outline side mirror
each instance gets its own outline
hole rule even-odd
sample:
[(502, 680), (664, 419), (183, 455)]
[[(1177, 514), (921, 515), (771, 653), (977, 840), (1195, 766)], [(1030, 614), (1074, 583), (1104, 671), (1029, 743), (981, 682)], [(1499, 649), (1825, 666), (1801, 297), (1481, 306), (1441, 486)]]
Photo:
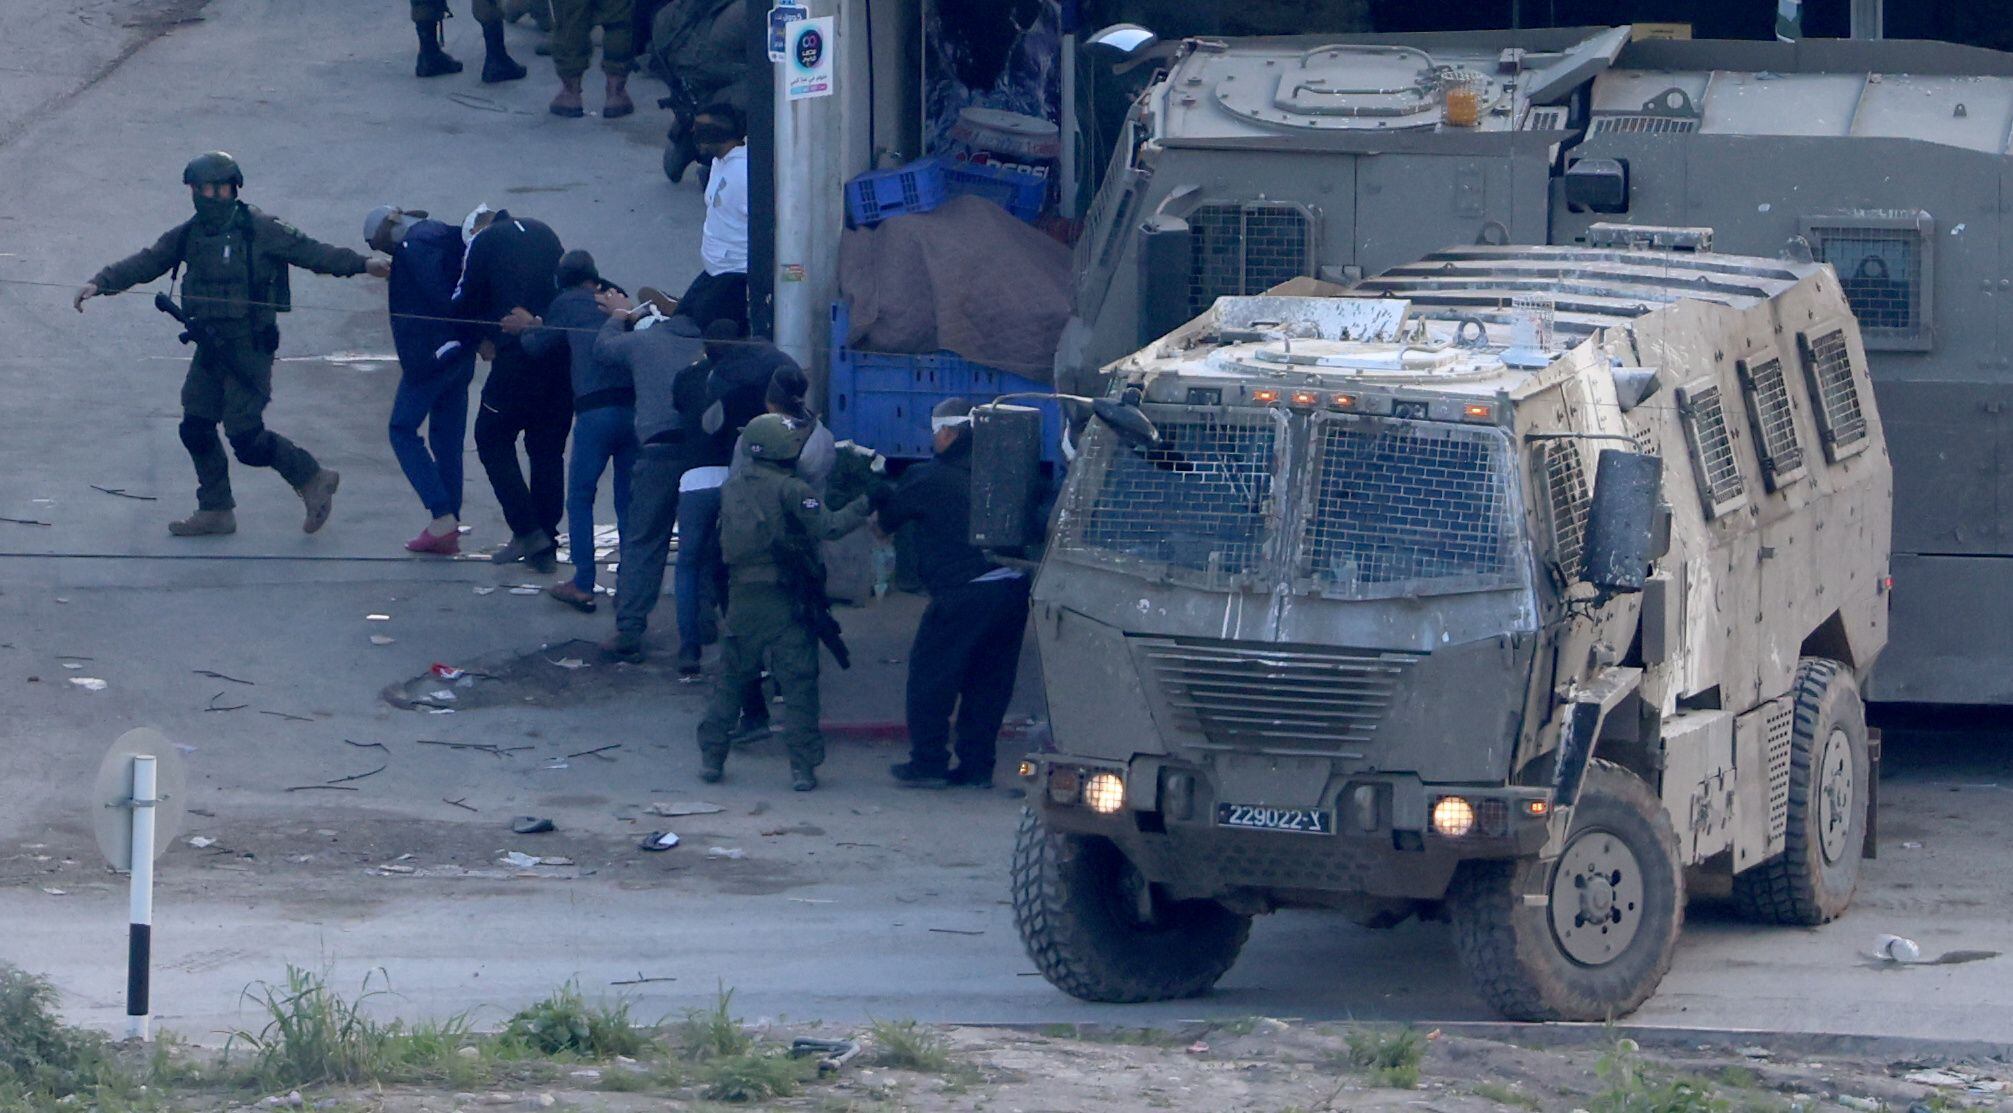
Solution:
[(1628, 594), (1642, 592), (1653, 556), (1661, 493), (1661, 462), (1656, 456), (1616, 449), (1606, 449), (1600, 452), (1588, 521), (1584, 555), (1584, 579), (1604, 592)]

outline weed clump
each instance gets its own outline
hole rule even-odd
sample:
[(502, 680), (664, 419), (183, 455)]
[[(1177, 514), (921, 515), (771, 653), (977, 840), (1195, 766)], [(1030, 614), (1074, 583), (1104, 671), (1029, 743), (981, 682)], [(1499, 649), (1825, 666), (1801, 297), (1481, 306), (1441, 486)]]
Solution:
[(619, 1001), (612, 1005), (590, 1006), (580, 992), (577, 982), (571, 981), (544, 999), (518, 1012), (507, 1022), (502, 1036), (504, 1043), (543, 1055), (575, 1054), (598, 1059), (639, 1055), (648, 1041), (631, 1020), (628, 1001)]
[(815, 1064), (805, 1060), (792, 1059), (780, 1053), (753, 1050), (742, 1053), (714, 1059), (703, 1068), (701, 1096), (707, 1100), (726, 1102), (747, 1102), (794, 1095), (801, 1084), (815, 1076)]
[(98, 1086), (111, 1060), (106, 1039), (96, 1033), (66, 1025), (56, 1015), (57, 993), (47, 981), (6, 964), (0, 964), (0, 1098), (34, 1095), (59, 1098)]
[(679, 1044), (684, 1056), (697, 1063), (746, 1056), (754, 1049), (754, 1041), (731, 1012), (732, 990), (723, 987), (717, 991), (716, 1002), (711, 1009), (689, 1009), (679, 1027)]
[(874, 1049), (872, 1060), (876, 1065), (928, 1074), (948, 1074), (955, 1065), (949, 1043), (941, 1034), (921, 1026), (914, 1020), (898, 1021), (872, 1021), (869, 1037)]
[(1349, 1066), (1364, 1073), (1378, 1086), (1401, 1089), (1417, 1088), (1420, 1078), (1420, 1067), (1424, 1054), (1424, 1040), (1417, 1032), (1409, 1028), (1379, 1030), (1359, 1028), (1350, 1031), (1346, 1037)]
[(1633, 1040), (1619, 1039), (1596, 1063), (1595, 1072), (1608, 1088), (1587, 1102), (1588, 1113), (1722, 1113), (1731, 1108), (1730, 1103), (1715, 1096), (1709, 1087), (1689, 1078), (1658, 1079), (1642, 1066), (1637, 1056), (1638, 1046)]

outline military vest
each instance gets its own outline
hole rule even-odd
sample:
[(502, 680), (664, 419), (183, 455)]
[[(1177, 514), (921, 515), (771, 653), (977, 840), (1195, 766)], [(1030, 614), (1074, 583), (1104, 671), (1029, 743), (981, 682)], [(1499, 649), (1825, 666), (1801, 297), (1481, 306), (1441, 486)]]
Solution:
[(181, 291), (183, 310), (193, 319), (212, 321), (243, 321), (254, 324), (271, 324), (274, 313), (290, 309), (290, 292), (286, 264), (258, 257), (258, 220), (248, 207), (241, 206), (233, 219), (219, 232), (210, 232), (194, 219), (183, 226), (181, 260), (185, 271)]

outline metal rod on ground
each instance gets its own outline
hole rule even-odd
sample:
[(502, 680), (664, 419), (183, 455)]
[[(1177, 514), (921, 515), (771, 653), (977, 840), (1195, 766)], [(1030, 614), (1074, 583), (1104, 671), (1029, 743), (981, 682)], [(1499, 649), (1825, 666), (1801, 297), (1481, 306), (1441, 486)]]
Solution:
[(127, 1036), (142, 1041), (149, 1039), (151, 929), (153, 917), (153, 885), (155, 856), (157, 772), (156, 757), (136, 754), (132, 767), (132, 859), (130, 877)]

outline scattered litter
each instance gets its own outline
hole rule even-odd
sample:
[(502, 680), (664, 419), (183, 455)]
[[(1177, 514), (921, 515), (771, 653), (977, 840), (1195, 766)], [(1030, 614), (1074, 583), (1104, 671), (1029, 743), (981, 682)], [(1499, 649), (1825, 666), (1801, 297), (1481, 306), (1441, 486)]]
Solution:
[(746, 853), (744, 849), (715, 846), (707, 848), (706, 858), (716, 860), (741, 860), (746, 858)]
[(452, 690), (446, 689), (438, 689), (427, 694), (427, 698), (444, 702), (451, 702), (457, 700), (457, 696)]
[(46, 527), (52, 527), (54, 523), (33, 519), (28, 519), (9, 517), (0, 517), (0, 522), (27, 526)]
[(435, 661), (429, 668), (430, 674), (442, 680), (451, 681), (459, 680), (467, 675), (465, 670)]
[(640, 849), (653, 852), (666, 850), (676, 847), (680, 841), (679, 837), (674, 833), (662, 831), (655, 831), (648, 834), (639, 844)]
[(986, 932), (979, 930), (971, 930), (936, 928), (928, 928), (928, 932), (933, 933), (966, 936), (982, 936)]
[(571, 767), (566, 761), (556, 759), (546, 765), (541, 767), (546, 770), (565, 770)]
[(1924, 845), (1921, 841), (1906, 841), (1900, 844), (1902, 849), (1922, 849)]
[(555, 832), (556, 826), (550, 818), (532, 816), (518, 816), (513, 819), (511, 827), (513, 833), (524, 835)]
[(492, 586), (479, 586), (473, 588), (473, 594), (480, 596), (486, 596), (495, 592), (496, 588)]
[(107, 682), (101, 678), (91, 677), (70, 677), (68, 683), (88, 691), (101, 691), (107, 689)]
[(369, 639), (370, 643), (377, 646), (385, 646), (393, 644), (396, 640), (394, 637), (383, 635), (372, 635)]
[(441, 715), (454, 714), (456, 709), (448, 708), (427, 708), (427, 713), (435, 715)]
[(574, 657), (567, 657), (556, 660), (551, 660), (550, 663), (564, 669), (573, 670), (590, 667), (584, 660)]
[(383, 751), (389, 753), (389, 747), (380, 742), (359, 742), (345, 738), (342, 741), (349, 746), (357, 748), (375, 748)]
[(1770, 1059), (1773, 1053), (1769, 1049), (1756, 1045), (1739, 1048), (1739, 1054), (1746, 1058), (1760, 1060)]
[(857, 1041), (843, 1040), (827, 1040), (811, 1038), (796, 1038), (792, 1043), (788, 1054), (793, 1058), (818, 1057), (817, 1070), (821, 1076), (835, 1073), (860, 1053), (861, 1046)]
[(389, 767), (387, 763), (362, 773), (342, 777), (326, 782), (330, 786), (338, 785), (348, 782), (364, 779), (382, 772)]
[(41, 891), (48, 895), (57, 896), (64, 896), (69, 895), (67, 891), (59, 888), (47, 887), (43, 887)]
[(385, 622), (390, 621), (392, 616), (388, 614), (378, 613), (370, 613), (365, 616), (367, 621), (380, 622)]
[(1971, 1093), (1982, 1094), (1994, 1094), (2002, 1092), (2007, 1087), (2005, 1082), (1976, 1075), (1941, 1069), (1920, 1069), (1904, 1075), (1904, 1079), (1909, 1082), (1941, 1088), (1962, 1088)]
[(1206, 1053), (1211, 1049), (1207, 1042), (1201, 1040), (1197, 1040), (1186, 1048), (1186, 1053), (1197, 1055)]
[(186, 840), (189, 846), (199, 849), (204, 849), (215, 845), (217, 841), (213, 838), (204, 836), (192, 836)]
[(261, 709), (256, 713), (289, 721), (302, 722), (314, 722), (312, 717), (296, 715), (290, 713), (266, 710)]
[(517, 586), (509, 589), (509, 594), (516, 596), (532, 596), (540, 594), (540, 589), (532, 586)]
[(102, 486), (95, 484), (89, 484), (91, 488), (106, 494), (139, 501), (158, 501), (156, 496), (142, 495), (131, 493), (122, 488), (114, 488)]
[(384, 864), (376, 867), (377, 872), (385, 874), (412, 875), (418, 871), (413, 866), (398, 864)]
[(62, 668), (69, 670), (81, 670), (85, 667), (83, 663), (79, 662), (62, 662)]
[(654, 815), (674, 817), (715, 814), (725, 811), (723, 807), (703, 801), (679, 801), (675, 802), (653, 802), (647, 806), (646, 811)]
[(1879, 1113), (1883, 1107), (1880, 1102), (1867, 1098), (1850, 1095), (1839, 1095), (1835, 1100), (1840, 1106), (1864, 1113)]
[(791, 897), (785, 899), (789, 902), (811, 904), (828, 904), (835, 903), (834, 899), (820, 898)]
[(472, 812), (480, 812), (478, 809), (466, 803), (466, 798), (454, 799), (442, 798), (443, 803)]
[(1921, 955), (1919, 945), (1913, 940), (1890, 934), (1883, 934), (1876, 937), (1873, 947), (1874, 957), (1885, 961), (1901, 963), (1912, 963), (1918, 961)]
[(207, 706), (201, 710), (208, 712), (227, 712), (244, 709), (248, 704), (224, 705), (217, 703), (223, 696), (224, 692), (219, 692), (212, 696)]
[(615, 760), (605, 756), (607, 752), (622, 748), (620, 743), (601, 746), (587, 750), (571, 753), (564, 756), (568, 759), (589, 756), (596, 756), (608, 761)]
[(538, 866), (570, 866), (575, 864), (573, 859), (561, 856), (538, 857), (511, 850), (502, 856), (501, 863), (520, 869), (528, 869)]
[(587, 1068), (570, 1071), (567, 1077), (585, 1081), (597, 1081), (602, 1078), (602, 1073), (599, 1069)]
[(56, 597), (54, 601), (58, 604), (68, 605), (71, 601), (69, 597)]

